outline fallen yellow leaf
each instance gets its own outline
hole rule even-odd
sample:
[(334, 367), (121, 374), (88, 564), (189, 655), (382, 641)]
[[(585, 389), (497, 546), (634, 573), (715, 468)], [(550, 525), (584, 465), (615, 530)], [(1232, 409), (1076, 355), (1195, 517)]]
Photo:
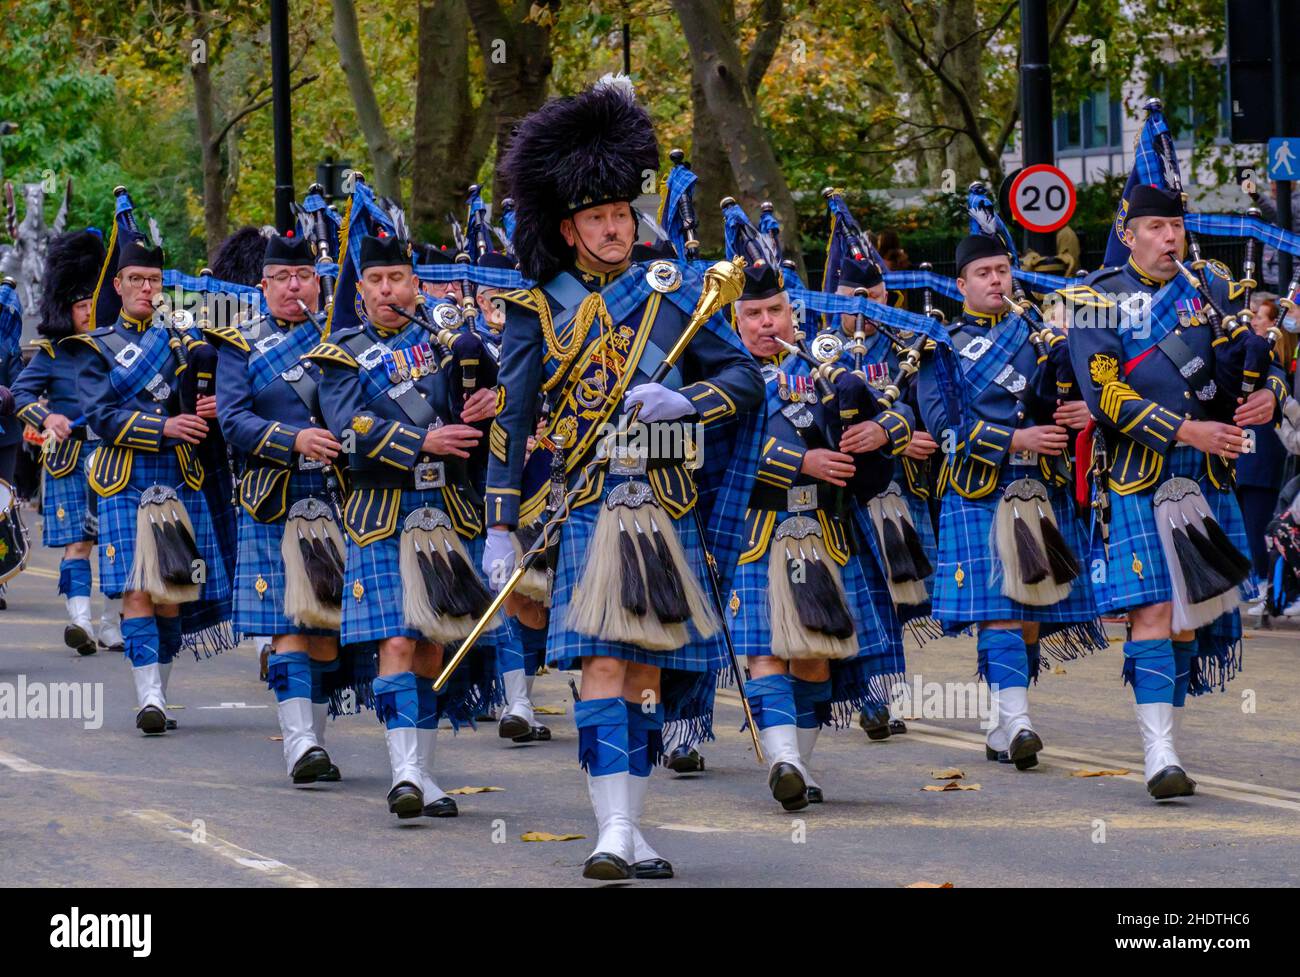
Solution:
[(963, 784), (956, 781), (950, 781), (941, 785), (926, 785), (921, 788), (924, 791), (938, 792), (949, 791), (960, 791), (981, 790), (980, 784)]
[(564, 715), (566, 711), (563, 707), (547, 706), (534, 706), (533, 711), (535, 715)]
[(951, 780), (964, 778), (964, 772), (958, 768), (945, 768), (938, 770), (931, 770), (930, 775), (933, 779), (940, 780)]
[(448, 791), (449, 794), (458, 795), (469, 795), (482, 793), (503, 791), (503, 788), (492, 786), (464, 786)]
[(558, 835), (547, 832), (532, 831), (521, 834), (521, 841), (528, 842), (561, 842), (575, 840), (582, 840), (586, 836), (579, 834), (572, 834)]
[(906, 888), (936, 888), (949, 889), (954, 888), (954, 884), (950, 881), (942, 883), (935, 883), (923, 881), (919, 881), (903, 886)]
[(282, 742), (284, 737), (280, 736), (271, 736), (267, 739), (274, 742)]
[(1110, 769), (1092, 770), (1082, 769), (1072, 772), (1071, 776), (1078, 777), (1124, 776), (1132, 772), (1127, 769)]
[(1060, 675), (1068, 674), (1065, 668), (1058, 664), (1053, 669), (1053, 674)]

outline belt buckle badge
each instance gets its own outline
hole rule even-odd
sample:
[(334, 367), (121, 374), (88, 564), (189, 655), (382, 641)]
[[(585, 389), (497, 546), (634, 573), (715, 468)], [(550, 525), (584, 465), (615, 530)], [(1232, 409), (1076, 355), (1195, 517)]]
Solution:
[(787, 511), (793, 513), (815, 510), (818, 506), (817, 499), (817, 484), (790, 487), (787, 492)]
[(441, 488), (446, 484), (445, 469), (445, 462), (419, 462), (414, 469), (414, 485), (417, 490), (424, 490)]

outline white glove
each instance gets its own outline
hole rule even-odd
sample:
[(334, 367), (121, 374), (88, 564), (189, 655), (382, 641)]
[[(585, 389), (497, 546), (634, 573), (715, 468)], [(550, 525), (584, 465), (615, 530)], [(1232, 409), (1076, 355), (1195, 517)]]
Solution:
[(495, 591), (499, 591), (515, 568), (516, 562), (516, 555), (509, 531), (497, 528), (488, 528), (481, 566), (491, 588)]
[(640, 403), (642, 407), (637, 419), (645, 422), (666, 421), (683, 417), (695, 413), (690, 401), (682, 394), (657, 383), (645, 383), (637, 386), (628, 391), (625, 399), (629, 412), (634, 404)]

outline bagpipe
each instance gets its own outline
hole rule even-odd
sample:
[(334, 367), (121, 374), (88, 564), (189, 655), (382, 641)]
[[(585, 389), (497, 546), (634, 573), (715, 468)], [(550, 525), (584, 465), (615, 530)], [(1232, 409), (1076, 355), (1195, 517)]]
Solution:
[(320, 291), (322, 310), (327, 312), (334, 295), (338, 258), (340, 217), (325, 199), (323, 185), (313, 182), (308, 188), (303, 204), (293, 203), (293, 209), (298, 234), (309, 242), (316, 257), (316, 265), (321, 287)]
[[(1183, 276), (1197, 291), (1202, 301), (1202, 311), (1214, 334), (1216, 387), (1228, 413), (1264, 383), (1272, 359), (1273, 347), (1281, 332), (1275, 332), (1267, 339), (1256, 335), (1251, 328), (1248, 311), (1244, 318), (1230, 316), (1221, 309), (1213, 296), (1197, 233), (1187, 226), (1186, 234), (1191, 263), (1190, 269), (1174, 253), (1169, 255)], [(1187, 198), (1171, 134), (1163, 121), (1163, 105), (1159, 98), (1150, 98), (1143, 104), (1148, 117), (1142, 135), (1159, 161), (1161, 174), (1168, 189), (1180, 195), (1186, 220)], [(1292, 287), (1300, 287), (1300, 280), (1293, 280)]]

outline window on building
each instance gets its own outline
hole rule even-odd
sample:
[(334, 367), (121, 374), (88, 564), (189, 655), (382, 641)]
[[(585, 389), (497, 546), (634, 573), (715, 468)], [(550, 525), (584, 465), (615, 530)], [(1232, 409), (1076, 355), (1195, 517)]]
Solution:
[(1112, 149), (1120, 147), (1122, 142), (1122, 116), (1120, 100), (1111, 96), (1108, 91), (1098, 91), (1090, 95), (1071, 110), (1059, 113), (1055, 119), (1055, 139), (1057, 152)]

